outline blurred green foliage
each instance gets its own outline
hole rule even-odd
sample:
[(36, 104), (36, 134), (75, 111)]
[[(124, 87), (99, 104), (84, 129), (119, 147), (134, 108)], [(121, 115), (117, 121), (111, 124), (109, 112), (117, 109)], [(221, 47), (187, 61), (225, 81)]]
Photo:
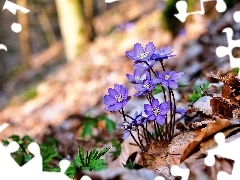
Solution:
[(114, 139), (112, 139), (111, 142), (115, 148), (115, 151), (110, 152), (111, 156), (113, 159), (114, 161), (121, 153), (122, 147), (121, 149), (121, 144), (118, 140)]
[(106, 130), (109, 134), (113, 133), (116, 129), (116, 123), (107, 117), (103, 115), (101, 115), (94, 118), (89, 116), (87, 116), (83, 123), (83, 130), (81, 134), (81, 138), (85, 140), (87, 136), (89, 136), (93, 138), (93, 129), (96, 128), (97, 130), (98, 126), (99, 121), (100, 122), (104, 122)]

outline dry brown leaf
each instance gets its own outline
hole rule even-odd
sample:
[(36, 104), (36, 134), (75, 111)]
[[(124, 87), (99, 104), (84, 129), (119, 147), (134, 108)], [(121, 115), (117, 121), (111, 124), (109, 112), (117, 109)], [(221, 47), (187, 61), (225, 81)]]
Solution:
[[(214, 148), (217, 144), (213, 137), (216, 134), (214, 134), (210, 137), (212, 138), (208, 138), (202, 141), (200, 145), (199, 144), (200, 150), (201, 152), (205, 152), (210, 149)], [(227, 137), (232, 134), (239, 132), (240, 132), (240, 126), (238, 125), (232, 125), (234, 126), (230, 126), (225, 129), (222, 131), (221, 131), (225, 136), (226, 137)]]
[[(142, 160), (142, 164), (144, 167), (159, 171), (160, 172), (170, 179), (173, 178), (170, 173), (170, 167), (173, 165), (178, 165), (191, 156), (202, 141), (212, 135), (231, 125), (230, 120), (222, 118), (215, 116), (213, 121), (206, 121), (200, 125), (196, 125), (195, 129), (188, 130), (179, 134), (178, 136), (174, 137), (171, 143), (152, 143), (149, 147), (149, 152), (141, 152)], [(206, 127), (201, 127), (204, 125)]]
[[(231, 174), (232, 169), (233, 165), (233, 161), (228, 159), (225, 159), (220, 157), (216, 157), (215, 160), (216, 160), (214, 166), (210, 167), (206, 166), (204, 162), (204, 159), (207, 154), (207, 150), (214, 148), (217, 144), (214, 139), (214, 134), (208, 138), (206, 138), (199, 144), (200, 150), (193, 154), (183, 162), (189, 169), (190, 170), (190, 174), (189, 179), (194, 180), (200, 180), (198, 179), (205, 180), (213, 180), (217, 179), (217, 173), (220, 171), (224, 171), (230, 174)], [(234, 126), (230, 126), (225, 129), (221, 131), (225, 135), (226, 139), (226, 143), (237, 139), (238, 137), (239, 139), (240, 129), (239, 125), (232, 125)]]

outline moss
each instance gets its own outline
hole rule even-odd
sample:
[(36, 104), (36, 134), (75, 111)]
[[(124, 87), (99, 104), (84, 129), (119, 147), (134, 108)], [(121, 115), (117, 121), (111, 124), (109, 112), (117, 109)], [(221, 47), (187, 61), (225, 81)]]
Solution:
[(20, 94), (20, 98), (24, 101), (26, 101), (32, 99), (37, 96), (37, 91), (36, 86), (33, 86), (29, 88)]
[(21, 92), (17, 95), (13, 97), (12, 97), (8, 103), (9, 106), (15, 106), (23, 103), (24, 102), (25, 102), (34, 98), (37, 96), (37, 89), (36, 87), (38, 86), (34, 85), (31, 85), (33, 86), (29, 87), (25, 90)]
[(7, 74), (7, 80), (9, 80), (14, 77), (25, 71), (25, 69), (22, 65), (18, 65), (16, 66), (10, 70)]

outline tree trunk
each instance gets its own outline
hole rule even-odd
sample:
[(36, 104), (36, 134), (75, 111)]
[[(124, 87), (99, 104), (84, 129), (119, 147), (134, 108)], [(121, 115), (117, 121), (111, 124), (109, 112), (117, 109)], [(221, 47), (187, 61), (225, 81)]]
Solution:
[(76, 59), (76, 58), (80, 53), (84, 51), (84, 48), (88, 41), (87, 29), (86, 29), (84, 16), (83, 7), (83, 1), (81, 0), (55, 0), (57, 9), (61, 33), (63, 39), (65, 52), (66, 57), (67, 61), (71, 61)]
[(95, 31), (92, 23), (94, 15), (94, 4), (93, 0), (84, 0), (84, 12), (85, 18), (87, 23), (86, 24), (87, 31), (89, 40), (92, 41), (93, 41), (96, 34), (95, 35)]
[[(17, 13), (18, 23), (20, 23), (22, 27), (22, 31), (19, 34), (20, 43), (22, 59), (23, 63), (23, 65), (25, 68), (29, 68), (30, 67), (31, 55), (30, 38), (29, 29), (29, 25), (28, 14), (18, 11)], [(27, 8), (28, 8), (28, 5), (27, 0), (17, 0), (16, 3), (21, 6)]]

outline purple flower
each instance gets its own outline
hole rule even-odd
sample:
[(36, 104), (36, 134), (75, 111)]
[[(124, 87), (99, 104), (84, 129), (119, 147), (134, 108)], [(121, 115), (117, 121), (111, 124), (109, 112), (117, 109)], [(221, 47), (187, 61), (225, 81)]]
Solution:
[(127, 78), (129, 79), (131, 83), (137, 84), (141, 83), (148, 78), (146, 77), (151, 75), (149, 75), (149, 72), (144, 71), (140, 71), (139, 69), (135, 69), (134, 71), (134, 75), (133, 76), (129, 74), (126, 74)]
[(150, 78), (151, 77), (147, 77), (147, 78), (142, 84), (138, 84), (133, 87), (138, 91), (134, 96), (136, 97), (141, 95), (146, 94), (153, 90), (155, 87), (156, 86)]
[(130, 130), (125, 130), (124, 135), (123, 133), (122, 139), (125, 139), (130, 136)]
[(125, 131), (122, 137), (122, 139), (126, 139), (129, 135), (130, 136), (131, 133), (129, 132), (136, 130), (137, 126), (135, 125), (132, 124), (134, 123), (130, 123), (125, 121), (125, 123), (124, 121), (121, 125), (121, 129), (122, 127)]
[(134, 51), (126, 51), (126, 55), (131, 59), (137, 61), (145, 61), (149, 59), (150, 59), (151, 55), (154, 53), (155, 49), (154, 43), (150, 42), (146, 45), (145, 51), (143, 48), (139, 43), (134, 44)]
[(160, 83), (161, 83), (163, 87), (169, 87), (173, 89), (177, 89), (178, 87), (177, 80), (184, 75), (184, 72), (177, 73), (174, 71), (170, 71), (172, 72), (163, 72), (163, 74), (158, 74), (158, 78)]
[(176, 55), (171, 55), (173, 51), (171, 51), (171, 47), (169, 45), (168, 47), (164, 47), (159, 50), (154, 52), (151, 57), (152, 60), (157, 60), (155, 61), (160, 60), (167, 59), (171, 57), (173, 57)]
[(176, 108), (176, 113), (180, 114), (181, 116), (185, 116), (185, 114), (187, 110), (182, 108)]
[(114, 84), (114, 89), (110, 88), (108, 90), (109, 95), (105, 95), (104, 98), (104, 104), (108, 106), (106, 109), (106, 110), (111, 111), (117, 111), (124, 107), (127, 103), (130, 98), (130, 96), (128, 96), (128, 90), (121, 85), (117, 84)]
[(133, 124), (138, 125), (136, 126), (141, 125), (142, 125), (146, 123), (147, 121), (145, 120), (147, 119), (142, 116), (142, 112), (141, 111), (138, 115), (138, 112), (135, 112)]
[(151, 103), (151, 105), (147, 104), (144, 104), (144, 110), (145, 108), (144, 112), (148, 115), (147, 119), (151, 121), (153, 120), (157, 120), (156, 121), (159, 125), (163, 125), (165, 121), (165, 116), (169, 110), (169, 106), (167, 102), (162, 102), (164, 103), (159, 104), (159, 101), (157, 99), (153, 99)]
[[(144, 71), (150, 69), (149, 67), (153, 67), (156, 62), (155, 60), (147, 60), (143, 62), (134, 63), (134, 66), (138, 69), (142, 71)], [(149, 65), (146, 64), (147, 62), (148, 64)]]
[[(184, 113), (188, 110), (181, 108), (176, 108), (176, 113), (177, 113), (183, 116), (186, 114)], [(167, 101), (169, 108), (170, 110), (170, 100)], [(174, 104), (172, 104), (172, 110), (174, 110)]]

